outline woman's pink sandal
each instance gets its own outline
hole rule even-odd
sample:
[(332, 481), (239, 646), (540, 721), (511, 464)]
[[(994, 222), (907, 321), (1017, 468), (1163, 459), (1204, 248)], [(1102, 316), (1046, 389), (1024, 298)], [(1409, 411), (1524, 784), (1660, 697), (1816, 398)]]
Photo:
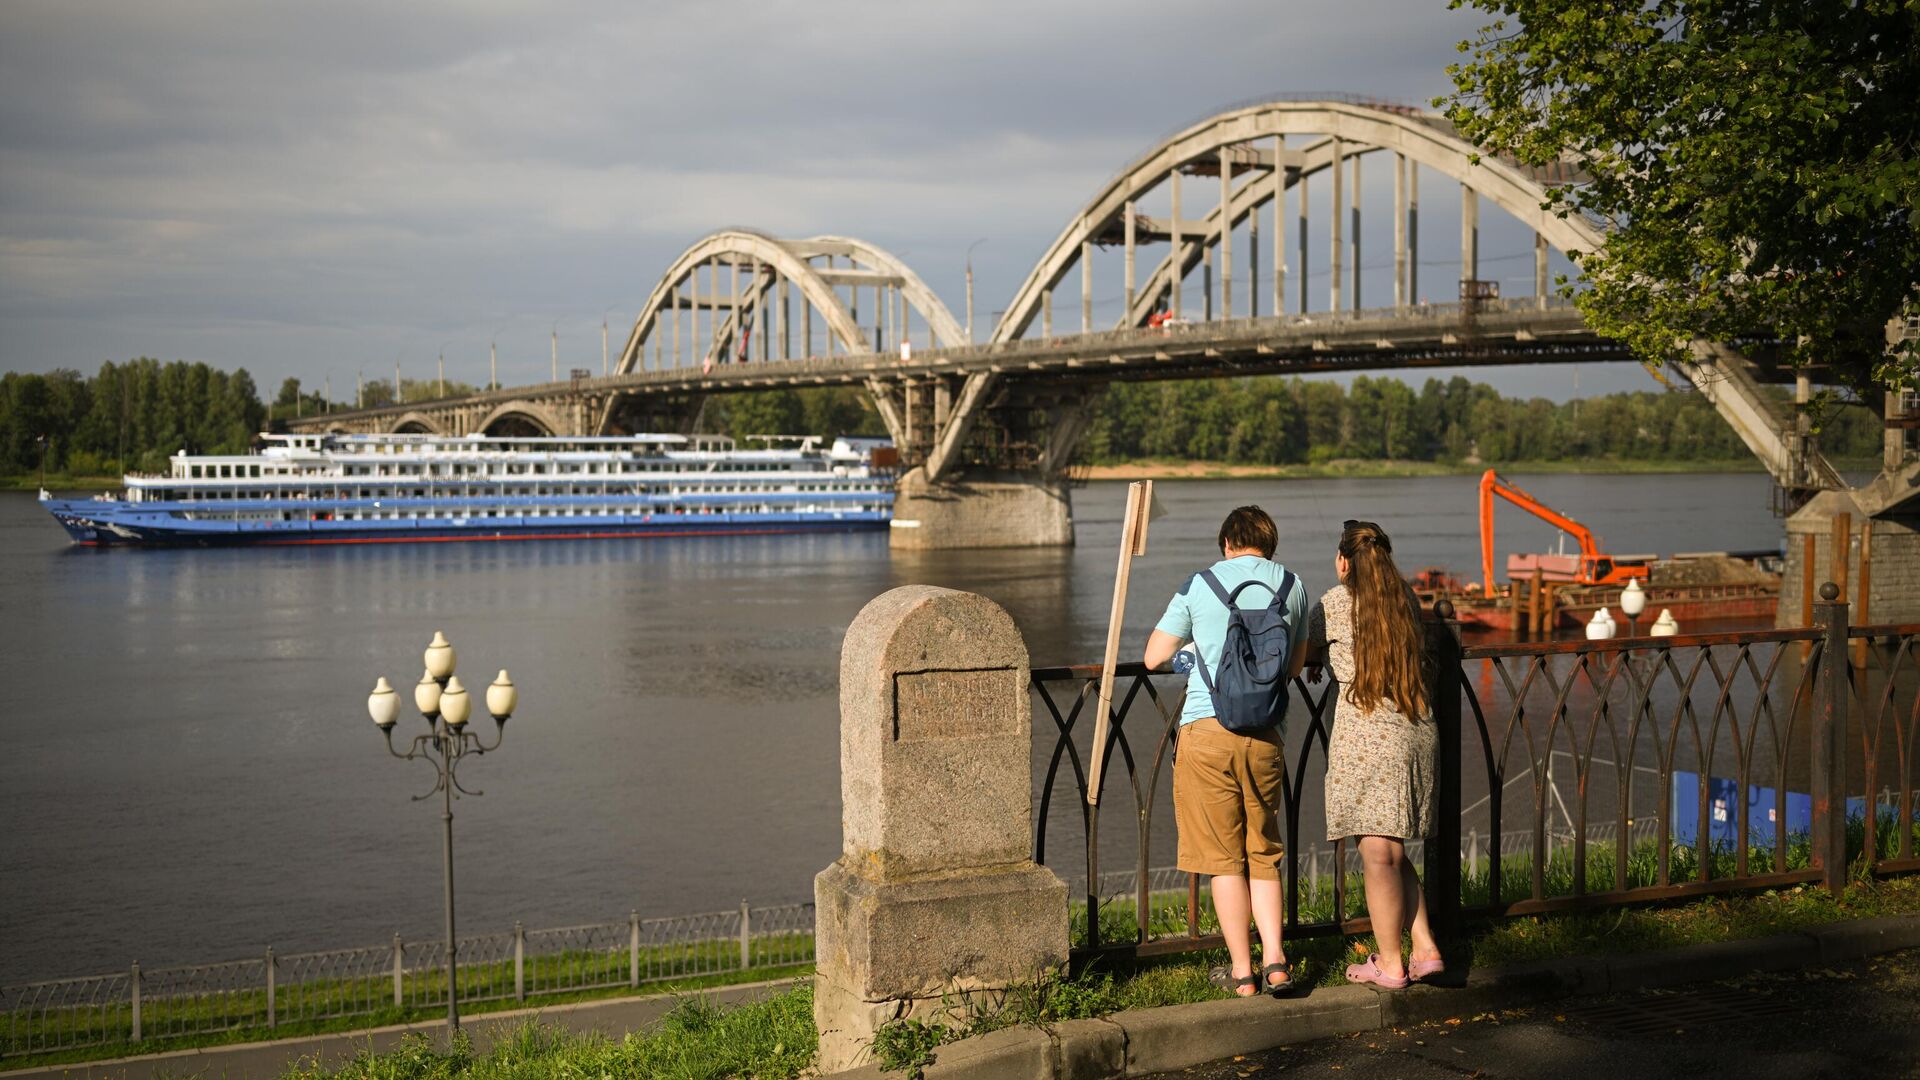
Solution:
[(1412, 980), (1405, 976), (1394, 978), (1386, 976), (1379, 966), (1377, 954), (1370, 954), (1364, 963), (1349, 965), (1344, 973), (1349, 982), (1357, 984), (1370, 984), (1382, 989), (1393, 990), (1406, 989)]
[(1421, 981), (1435, 975), (1443, 973), (1445, 969), (1444, 961), (1439, 958), (1428, 960), (1410, 960), (1408, 967), (1408, 976), (1411, 981)]

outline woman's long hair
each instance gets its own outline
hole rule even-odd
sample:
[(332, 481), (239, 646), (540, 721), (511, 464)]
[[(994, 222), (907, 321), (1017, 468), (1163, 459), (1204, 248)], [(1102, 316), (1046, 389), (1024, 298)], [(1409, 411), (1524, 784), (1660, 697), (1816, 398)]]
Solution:
[(1348, 521), (1342, 534), (1338, 550), (1351, 564), (1346, 584), (1353, 600), (1354, 679), (1346, 689), (1347, 699), (1360, 708), (1371, 709), (1385, 699), (1412, 721), (1427, 717), (1430, 707), (1426, 652), (1407, 586), (1393, 561), (1390, 540), (1376, 523)]

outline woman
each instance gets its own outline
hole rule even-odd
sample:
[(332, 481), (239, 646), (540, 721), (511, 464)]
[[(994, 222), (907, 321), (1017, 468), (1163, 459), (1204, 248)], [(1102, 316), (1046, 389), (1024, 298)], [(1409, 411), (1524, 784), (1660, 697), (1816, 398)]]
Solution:
[[(1396, 990), (1445, 969), (1431, 932), (1418, 876), (1404, 854), (1405, 839), (1432, 835), (1437, 744), (1422, 635), (1415, 602), (1392, 558), (1390, 540), (1376, 523), (1346, 520), (1334, 563), (1340, 584), (1325, 593), (1315, 631), (1340, 686), (1329, 750), (1325, 800), (1328, 840), (1356, 837), (1362, 861), (1367, 906), (1378, 951), (1346, 970), (1348, 981)], [(1411, 926), (1412, 956), (1402, 960), (1402, 930)]]

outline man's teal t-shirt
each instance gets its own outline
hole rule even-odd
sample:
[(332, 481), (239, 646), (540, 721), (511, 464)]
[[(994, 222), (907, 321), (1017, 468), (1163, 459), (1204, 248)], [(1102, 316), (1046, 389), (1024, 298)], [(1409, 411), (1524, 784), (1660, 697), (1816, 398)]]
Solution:
[[(1209, 673), (1217, 672), (1228, 622), (1227, 608), (1198, 573), (1191, 575), (1171, 601), (1155, 628), (1180, 639), (1193, 642)], [(1236, 606), (1242, 609), (1259, 609), (1271, 605), (1284, 573), (1283, 565), (1253, 554), (1219, 561), (1210, 568), (1230, 596), (1241, 583), (1257, 579), (1269, 588), (1255, 586), (1239, 594)], [(1285, 599), (1291, 656), (1305, 647), (1307, 631), (1307, 591), (1296, 575), (1293, 588)], [(1190, 676), (1180, 724), (1215, 715), (1211, 696), (1197, 666)]]

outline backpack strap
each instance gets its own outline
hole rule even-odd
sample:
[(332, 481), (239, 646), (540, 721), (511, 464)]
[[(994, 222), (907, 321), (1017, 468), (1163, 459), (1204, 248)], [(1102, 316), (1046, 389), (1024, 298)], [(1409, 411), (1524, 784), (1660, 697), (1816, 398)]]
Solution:
[(1230, 608), (1233, 607), (1233, 597), (1226, 589), (1214, 573), (1209, 569), (1200, 572), (1197, 576), (1207, 584), (1222, 603)]

